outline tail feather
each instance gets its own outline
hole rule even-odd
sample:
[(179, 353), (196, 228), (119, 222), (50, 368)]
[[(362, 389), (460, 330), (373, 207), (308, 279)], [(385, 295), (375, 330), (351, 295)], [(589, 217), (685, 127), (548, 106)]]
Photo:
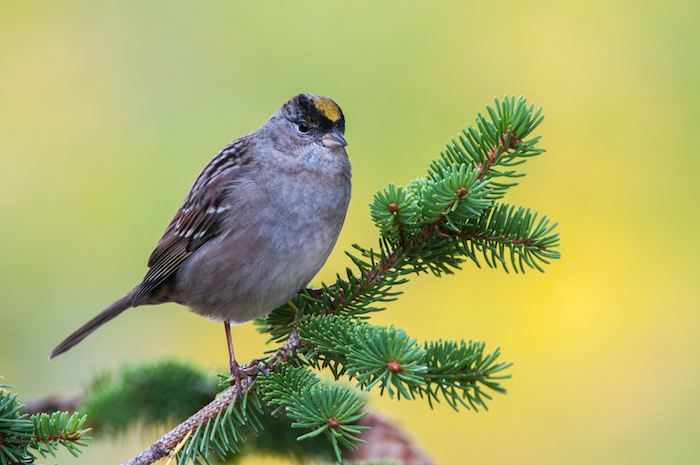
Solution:
[(61, 354), (67, 351), (80, 342), (99, 327), (111, 320), (126, 310), (132, 307), (133, 297), (135, 294), (136, 289), (134, 289), (105, 309), (69, 336), (54, 349), (50, 354), (48, 358), (50, 360), (56, 356)]

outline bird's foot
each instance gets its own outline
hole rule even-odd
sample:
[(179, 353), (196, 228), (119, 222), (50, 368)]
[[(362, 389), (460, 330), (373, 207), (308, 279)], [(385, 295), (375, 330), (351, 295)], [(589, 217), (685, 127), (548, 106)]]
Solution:
[[(244, 379), (256, 376), (257, 374), (262, 373), (266, 376), (265, 369), (259, 365), (266, 362), (264, 359), (253, 359), (247, 366), (240, 367), (234, 359), (230, 365), (230, 370), (231, 376), (225, 381), (232, 382), (238, 387), (240, 393), (242, 392), (241, 379)], [(250, 385), (250, 381), (246, 384)]]

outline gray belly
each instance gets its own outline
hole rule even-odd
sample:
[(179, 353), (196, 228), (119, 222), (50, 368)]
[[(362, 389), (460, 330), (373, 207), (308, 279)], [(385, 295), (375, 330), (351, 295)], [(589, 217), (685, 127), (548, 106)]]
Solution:
[(350, 193), (350, 179), (340, 179), (331, 185), (307, 177), (292, 186), (278, 186), (274, 180), (264, 183), (236, 186), (236, 191), (246, 194), (237, 196), (231, 200), (231, 216), (225, 224), (222, 233), (205, 244), (183, 263), (175, 277), (172, 300), (187, 306), (200, 315), (237, 324), (262, 316), (286, 302), (307, 285), (325, 263), (340, 233), (349, 201)]

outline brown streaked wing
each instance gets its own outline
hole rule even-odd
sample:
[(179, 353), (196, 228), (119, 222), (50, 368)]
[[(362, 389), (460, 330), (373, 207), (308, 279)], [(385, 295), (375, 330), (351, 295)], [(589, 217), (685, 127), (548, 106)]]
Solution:
[(148, 262), (149, 269), (141, 284), (133, 302), (133, 307), (141, 304), (147, 295), (177, 271), (184, 261), (205, 243), (220, 233), (222, 220), (230, 204), (224, 201), (230, 192), (229, 187), (238, 175), (242, 152), (239, 140), (228, 146), (209, 162), (196, 181), (182, 206), (178, 209), (152, 253)]

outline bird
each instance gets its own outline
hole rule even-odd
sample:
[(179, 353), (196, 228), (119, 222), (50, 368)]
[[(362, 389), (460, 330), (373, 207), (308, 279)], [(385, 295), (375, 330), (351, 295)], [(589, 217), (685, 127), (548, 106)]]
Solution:
[(224, 324), (229, 354), (229, 367), (233, 375), (240, 371), (233, 350), (230, 327), (263, 316), (289, 301), (309, 283), (325, 263), (339, 236), (350, 201), (352, 170), (346, 150), (345, 118), (341, 109), (332, 99), (316, 94), (303, 93), (293, 97), (283, 105), (258, 129), (231, 142), (208, 162), (194, 182), (180, 207), (172, 218), (148, 260), (148, 271), (140, 283), (70, 335), (50, 353), (49, 360), (69, 350), (98, 328), (130, 308), (173, 302), (186, 306), (193, 312)]

